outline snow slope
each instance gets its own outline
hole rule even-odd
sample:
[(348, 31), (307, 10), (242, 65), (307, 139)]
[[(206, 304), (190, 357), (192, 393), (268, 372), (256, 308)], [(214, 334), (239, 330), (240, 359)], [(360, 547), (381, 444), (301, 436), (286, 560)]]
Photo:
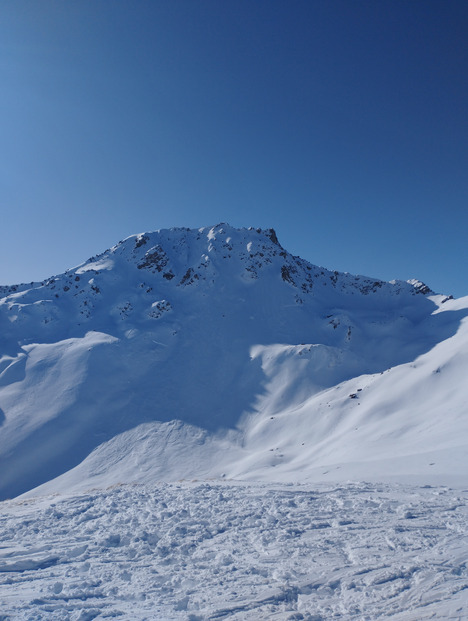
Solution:
[(13, 497), (41, 486), (33, 494), (125, 483), (217, 478), (272, 481), (402, 480), (435, 483), (466, 483), (467, 438), (468, 298), (457, 299), (435, 294), (419, 281), (387, 283), (314, 266), (282, 249), (273, 230), (235, 229), (223, 224), (211, 228), (163, 230), (131, 237), (77, 267), (45, 281), (0, 288), (0, 498)]

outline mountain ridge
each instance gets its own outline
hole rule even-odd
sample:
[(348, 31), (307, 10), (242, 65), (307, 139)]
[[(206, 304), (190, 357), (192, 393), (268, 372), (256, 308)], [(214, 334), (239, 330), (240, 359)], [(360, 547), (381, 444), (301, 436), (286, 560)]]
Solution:
[[(329, 390), (348, 391), (344, 402), (360, 404), (362, 395), (349, 385), (427, 356), (441, 343), (457, 337), (466, 315), (468, 304), (434, 293), (420, 281), (384, 281), (327, 270), (288, 253), (280, 244), (273, 229), (235, 229), (226, 224), (197, 229), (175, 228), (130, 236), (104, 252), (59, 275), (38, 283), (0, 289), (1, 362), (0, 366), (0, 467), (6, 474), (0, 484), (2, 495), (17, 495), (61, 476), (71, 480), (68, 474), (94, 455), (112, 453), (121, 435), (123, 453), (117, 459), (127, 476), (138, 477), (124, 448), (128, 434), (133, 434), (133, 453), (138, 452), (139, 428), (159, 457), (157, 464), (148, 451), (140, 466), (148, 476), (179, 477), (191, 467), (182, 454), (199, 454), (200, 474), (214, 476), (226, 474), (241, 478), (251, 471), (261, 476), (284, 477), (288, 468), (274, 462), (265, 474), (259, 464), (264, 461), (272, 425), (267, 422), (280, 416), (298, 427), (309, 445), (315, 429), (325, 428), (318, 399)], [(308, 452), (294, 476), (307, 476), (316, 465)], [(343, 403), (330, 407), (335, 423), (339, 426), (343, 417)], [(170, 455), (170, 437), (184, 466), (180, 467)], [(301, 442), (295, 456), (291, 453), (289, 463), (301, 463)], [(320, 442), (327, 444), (327, 434), (320, 432)], [(99, 458), (99, 468), (106, 472), (105, 463)], [(385, 400), (392, 388), (385, 387)], [(308, 425), (298, 422), (304, 415)]]
[[(66, 279), (67, 274), (78, 274), (88, 271), (99, 273), (105, 267), (102, 260), (135, 242), (133, 252), (136, 260), (138, 256), (137, 249), (145, 250), (145, 258), (137, 263), (139, 269), (147, 268), (154, 273), (161, 272), (163, 277), (170, 281), (174, 276), (170, 269), (162, 271), (168, 260), (167, 254), (160, 245), (162, 240), (167, 241), (175, 237), (180, 247), (187, 243), (187, 233), (192, 236), (196, 235), (197, 241), (201, 239), (206, 230), (206, 237), (209, 243), (206, 249), (210, 252), (217, 249), (212, 242), (217, 240), (218, 236), (226, 235), (227, 240), (222, 242), (226, 254), (224, 258), (230, 257), (232, 250), (230, 233), (255, 233), (264, 237), (276, 247), (276, 253), (288, 260), (293, 264), (299, 262), (310, 266), (320, 271), (321, 275), (327, 274), (335, 286), (338, 277), (352, 277), (355, 281), (364, 280), (367, 288), (372, 282), (376, 288), (385, 284), (400, 285), (409, 284), (419, 293), (434, 293), (423, 283), (415, 279), (408, 281), (385, 281), (362, 276), (354, 276), (344, 272), (332, 271), (322, 267), (314, 266), (307, 261), (289, 253), (280, 245), (274, 228), (264, 229), (251, 227), (247, 229), (236, 229), (225, 223), (221, 223), (213, 227), (204, 227), (196, 229), (177, 227), (132, 235), (122, 240), (112, 247), (94, 256), (90, 257), (87, 261), (56, 276), (52, 276), (41, 281), (0, 286), (0, 295), (20, 293), (32, 287), (41, 286), (52, 287), (57, 278)], [(255, 254), (246, 248), (245, 256), (250, 255), (251, 259), (264, 255), (257, 247)], [(294, 285), (294, 279), (287, 276), (287, 262), (282, 272), (284, 279)], [(178, 284), (184, 284), (188, 279)], [(252, 240), (245, 245), (252, 244)], [(202, 251), (199, 256), (204, 256)]]

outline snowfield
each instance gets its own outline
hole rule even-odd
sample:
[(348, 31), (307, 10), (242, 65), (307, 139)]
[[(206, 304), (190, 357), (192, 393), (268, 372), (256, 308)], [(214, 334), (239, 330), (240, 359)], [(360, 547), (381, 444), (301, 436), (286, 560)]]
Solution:
[(132, 236), (79, 266), (42, 282), (0, 287), (0, 597), (0, 620), (86, 620), (118, 617), (131, 620), (264, 620), (393, 619), (397, 620), (468, 619), (468, 515), (468, 299), (437, 294), (417, 280), (386, 282), (320, 268), (286, 252), (271, 229), (238, 229), (222, 224), (210, 228), (164, 230)]
[(68, 621), (116, 618), (139, 620), (319, 620), (340, 619), (420, 621), (426, 619), (466, 619), (468, 600), (468, 532), (467, 490), (363, 483), (301, 485), (180, 482), (148, 486), (126, 485), (69, 496), (53, 496), (5, 501), (1, 506), (0, 581), (1, 620), (50, 619)]

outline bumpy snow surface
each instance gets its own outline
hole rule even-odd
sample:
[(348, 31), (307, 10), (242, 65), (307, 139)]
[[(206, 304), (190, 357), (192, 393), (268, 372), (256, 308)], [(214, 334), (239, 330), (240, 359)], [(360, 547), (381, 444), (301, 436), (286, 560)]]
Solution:
[(133, 236), (79, 266), (42, 282), (0, 287), (0, 493), (2, 522), (0, 556), (0, 619), (88, 619), (120, 616), (130, 619), (377, 619), (466, 618), (466, 490), (468, 486), (468, 299), (436, 294), (417, 280), (385, 282), (319, 268), (283, 250), (273, 230), (235, 229), (224, 224), (209, 228), (164, 230)]
[(398, 619), (403, 620), (466, 619), (468, 596), (467, 492), (443, 488), (364, 484), (330, 485), (303, 485), (183, 483), (146, 486), (125, 486), (73, 496), (7, 501), (1, 506), (0, 593), (3, 619), (103, 619), (116, 617), (137, 620), (261, 620)]

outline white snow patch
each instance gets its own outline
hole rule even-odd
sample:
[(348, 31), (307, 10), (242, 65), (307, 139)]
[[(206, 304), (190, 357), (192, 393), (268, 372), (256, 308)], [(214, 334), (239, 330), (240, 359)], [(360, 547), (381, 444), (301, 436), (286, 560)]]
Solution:
[(85, 263), (85, 264), (76, 268), (75, 273), (79, 275), (91, 271), (95, 271), (112, 270), (116, 262), (109, 256), (107, 256), (95, 261)]

